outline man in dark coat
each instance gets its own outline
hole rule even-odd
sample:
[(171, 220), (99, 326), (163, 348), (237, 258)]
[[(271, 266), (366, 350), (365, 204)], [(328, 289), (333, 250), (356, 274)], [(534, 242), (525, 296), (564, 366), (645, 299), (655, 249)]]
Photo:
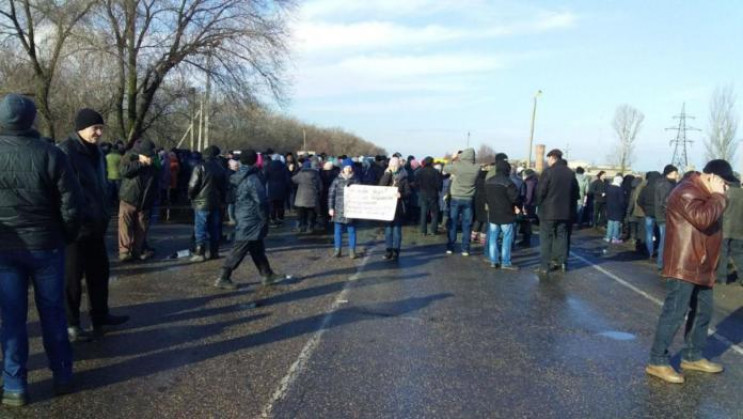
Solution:
[(82, 278), (85, 278), (89, 304), (89, 312), (94, 331), (98, 334), (102, 334), (104, 325), (118, 325), (128, 320), (128, 316), (120, 316), (110, 315), (108, 307), (109, 281), (110, 269), (105, 237), (110, 218), (107, 198), (107, 184), (104, 157), (98, 145), (104, 130), (104, 122), (102, 116), (94, 110), (85, 108), (78, 112), (75, 119), (75, 132), (58, 146), (68, 156), (74, 172), (81, 185), (83, 193), (82, 224), (80, 232), (74, 243), (70, 244), (66, 250), (66, 282), (68, 330), (71, 341), (87, 341), (93, 337), (81, 327), (80, 314), (82, 291)]
[(195, 248), (194, 254), (191, 259), (192, 262), (202, 262), (206, 260), (206, 246), (208, 238), (210, 259), (218, 259), (219, 245), (221, 237), (221, 206), (226, 201), (227, 183), (227, 173), (218, 160), (220, 149), (212, 145), (204, 150), (205, 160), (194, 168), (189, 184), (188, 193), (194, 212), (194, 226)]
[(120, 200), (119, 215), (119, 260), (124, 263), (137, 259), (146, 260), (152, 257), (154, 252), (144, 249), (145, 241), (149, 226), (150, 213), (158, 191), (158, 180), (157, 171), (153, 164), (155, 156), (155, 144), (150, 140), (145, 139), (137, 141), (131, 151), (124, 156), (121, 164), (122, 184), (119, 196)]
[(567, 270), (566, 259), (567, 261), (570, 223), (574, 218), (576, 210), (576, 204), (579, 197), (577, 181), (572, 171), (562, 161), (562, 151), (553, 148), (547, 155), (549, 167), (544, 171), (539, 179), (537, 194), (537, 204), (539, 209), (540, 229), (541, 265), (538, 271), (540, 279), (546, 279), (553, 260), (563, 271)]
[(295, 175), (292, 178), (293, 183), (298, 185), (294, 204), (297, 209), (299, 218), (298, 233), (304, 233), (314, 230), (318, 218), (317, 210), (320, 206), (320, 198), (323, 190), (322, 181), (318, 169), (318, 163), (314, 160), (306, 160), (303, 164), (303, 168)]
[(64, 247), (77, 238), (80, 225), (82, 206), (82, 192), (67, 158), (63, 152), (42, 139), (32, 127), (36, 114), (36, 107), (30, 99), (16, 94), (8, 94), (0, 103), (0, 264), (3, 285), (0, 289), (0, 316), (2, 320), (3, 376), (3, 388), (2, 403), (10, 406), (24, 406), (28, 401), (27, 386), (28, 335), (27, 324), (29, 282), (33, 283), (36, 304), (40, 319), (41, 331), (49, 367), (52, 371), (55, 393), (64, 393), (71, 383), (73, 356), (66, 329), (64, 289)]
[(527, 169), (522, 172), (524, 179), (524, 185), (523, 214), (521, 227), (523, 236), (522, 241), (518, 244), (523, 247), (529, 247), (531, 243), (532, 229), (532, 222), (538, 221), (536, 210), (536, 193), (538, 185), (538, 178), (535, 172), (531, 169)]
[(652, 261), (652, 257), (655, 247), (653, 238), (655, 234), (656, 227), (655, 196), (655, 191), (658, 181), (662, 179), (662, 175), (656, 171), (651, 171), (646, 174), (647, 183), (639, 195), (637, 201), (637, 205), (645, 212), (645, 225), (646, 239), (645, 243), (649, 260)]
[[(519, 270), (511, 262), (511, 250), (515, 235), (515, 224), (518, 207), (521, 203), (521, 197), (518, 188), (509, 177), (511, 169), (510, 165), (507, 161), (501, 160), (496, 163), (494, 170), (496, 174), (488, 179), (484, 185), (489, 225), (488, 236), (488, 255), (493, 268), (499, 267), (505, 270)], [(503, 235), (501, 250), (498, 249), (498, 239), (502, 231)]]
[(597, 174), (597, 178), (591, 184), (589, 190), (589, 194), (592, 199), (593, 211), (593, 227), (597, 229), (605, 224), (606, 220), (605, 216), (606, 194), (606, 185), (603, 179), (605, 172), (601, 171)]
[(237, 221), (234, 245), (222, 268), (221, 273), (214, 285), (219, 288), (233, 290), (237, 288), (231, 278), (232, 273), (236, 270), (244, 258), (249, 253), (261, 277), (264, 285), (271, 284), (286, 277), (277, 274), (272, 270), (265, 251), (264, 239), (268, 232), (268, 205), (265, 187), (259, 175), (260, 169), (256, 167), (258, 156), (254, 150), (244, 150), (240, 156), (241, 166), (237, 173), (231, 176), (230, 181), (236, 188), (236, 215)]
[(424, 236), (429, 234), (427, 220), (430, 212), (430, 234), (438, 234), (439, 206), (439, 201), (440, 195), (443, 185), (443, 177), (441, 173), (433, 167), (433, 157), (426, 157), (423, 161), (422, 168), (416, 173), (416, 181), (419, 191), (420, 221), (419, 219), (420, 231)]
[(270, 222), (275, 225), (279, 225), (283, 224), (285, 216), (285, 202), (292, 186), (290, 172), (282, 160), (280, 155), (276, 154), (272, 158), (271, 162), (267, 166), (266, 174), (267, 186), (267, 194), (269, 203), (270, 217)]
[(665, 259), (662, 275), (666, 278), (666, 296), (661, 314), (659, 318), (646, 372), (669, 383), (683, 383), (685, 378), (670, 365), (671, 355), (668, 350), (679, 328), (685, 323), (685, 347), (681, 354), (681, 369), (708, 373), (721, 373), (724, 367), (703, 357), (708, 337), (708, 330), (713, 310), (713, 287), (716, 275), (715, 268), (719, 260), (722, 237), (721, 219), (727, 204), (725, 195), (726, 183), (738, 182), (728, 162), (724, 160), (712, 160), (705, 166), (703, 175), (694, 173), (680, 183), (671, 193), (667, 201)]
[(665, 241), (666, 231), (665, 215), (667, 204), (667, 200), (676, 184), (680, 176), (678, 170), (675, 166), (669, 164), (664, 168), (663, 177), (656, 182), (654, 194), (654, 202), (655, 220), (657, 224), (659, 233), (659, 242), (657, 260), (657, 267), (659, 271), (663, 269), (663, 250)]

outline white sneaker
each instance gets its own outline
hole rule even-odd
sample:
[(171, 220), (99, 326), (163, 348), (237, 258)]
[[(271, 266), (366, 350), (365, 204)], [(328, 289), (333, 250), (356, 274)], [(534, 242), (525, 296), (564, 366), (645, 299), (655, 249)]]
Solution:
[(470, 255), (469, 252), (463, 252), (461, 253), (463, 257), (468, 257)]
[(453, 251), (451, 250), (446, 250), (446, 254), (448, 255), (453, 254)]

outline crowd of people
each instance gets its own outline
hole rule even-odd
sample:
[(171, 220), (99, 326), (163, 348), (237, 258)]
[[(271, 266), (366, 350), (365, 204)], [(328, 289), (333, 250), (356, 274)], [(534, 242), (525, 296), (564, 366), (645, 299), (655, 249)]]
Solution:
[[(477, 164), (474, 149), (457, 150), (446, 163), (400, 155), (367, 157), (279, 154), (270, 149), (260, 153), (250, 149), (225, 153), (213, 145), (200, 152), (159, 149), (151, 140), (141, 139), (127, 147), (123, 142), (102, 143), (106, 124), (101, 114), (91, 109), (81, 109), (74, 120), (75, 132), (57, 145), (40, 137), (33, 127), (37, 108), (24, 96), (9, 94), (0, 103), (0, 253), (4, 404), (16, 406), (27, 404), (28, 338), (26, 328), (28, 283), (32, 283), (56, 394), (71, 391), (72, 343), (101, 338), (108, 327), (125, 323), (129, 316), (112, 314), (108, 307), (109, 264), (105, 238), (112, 215), (118, 213), (118, 259), (122, 264), (149, 260), (156, 254), (147, 239), (150, 224), (162, 207), (190, 206), (194, 222), (191, 263), (218, 259), (224, 224), (234, 226), (231, 249), (213, 285), (227, 290), (238, 288), (231, 276), (249, 253), (265, 286), (287, 278), (271, 269), (264, 242), (270, 228), (285, 225), (287, 210), (294, 210), (298, 219), (293, 231), (300, 235), (326, 232), (334, 236), (332, 257), (341, 257), (345, 233), (349, 258), (357, 259), (357, 220), (349, 219), (344, 210), (344, 190), (355, 183), (397, 188), (397, 204), (393, 220), (383, 222), (385, 242), (384, 259), (394, 263), (401, 257), (403, 224), (414, 225), (422, 236), (446, 234), (442, 252), (470, 257), (473, 241), (482, 243), (484, 256), (494, 270), (515, 271), (512, 250), (531, 246), (533, 227), (538, 226), (541, 260), (536, 272), (541, 280), (549, 280), (555, 271), (567, 271), (572, 230), (589, 226), (606, 232), (603, 238), (611, 247), (629, 243), (655, 263), (667, 279), (668, 294), (659, 323), (647, 373), (673, 383), (684, 380), (669, 364), (668, 345), (688, 314), (683, 368), (717, 373), (723, 368), (701, 357), (712, 307), (711, 287), (715, 281), (727, 282), (729, 257), (739, 267), (743, 266), (743, 227), (734, 221), (743, 212), (743, 192), (727, 161), (711, 160), (702, 173), (690, 172), (683, 175), (672, 164), (642, 177), (618, 174), (608, 180), (602, 171), (591, 181), (582, 167), (572, 171), (558, 148), (547, 153), (547, 168), (541, 173), (511, 164), (506, 154), (500, 153), (488, 164)], [(82, 280), (86, 285), (92, 332), (81, 327)]]

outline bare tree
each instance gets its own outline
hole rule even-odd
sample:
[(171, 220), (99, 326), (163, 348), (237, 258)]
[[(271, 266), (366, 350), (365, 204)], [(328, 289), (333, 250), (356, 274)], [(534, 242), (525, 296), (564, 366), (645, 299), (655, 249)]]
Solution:
[(621, 172), (625, 172), (625, 170), (631, 166), (633, 157), (634, 147), (635, 140), (644, 120), (644, 114), (630, 105), (625, 104), (620, 106), (616, 109), (613, 121), (612, 126), (617, 136), (618, 142), (616, 145), (615, 158), (616, 163), (619, 167)]
[(732, 85), (715, 88), (710, 102), (709, 117), (708, 137), (705, 143), (706, 151), (706, 156), (708, 160), (717, 159), (723, 159), (731, 162), (733, 161), (738, 143), (736, 136), (739, 120), (736, 110), (736, 94)]
[(288, 37), (285, 12), (293, 5), (292, 0), (103, 0), (101, 21), (106, 23), (95, 29), (110, 36), (102, 49), (113, 54), (117, 64), (116, 113), (120, 130), (131, 145), (142, 134), (159, 114), (150, 112), (160, 88), (170, 75), (177, 71), (186, 72), (191, 79), (203, 79), (203, 73), (208, 73), (216, 84), (237, 99), (252, 98), (260, 84), (277, 100), (283, 98), (282, 71), (287, 52), (285, 42)]
[(78, 23), (88, 14), (97, 0), (69, 0), (61, 2), (48, 0), (5, 0), (0, 3), (0, 34), (6, 46), (20, 47), (31, 66), (34, 76), (33, 80), (36, 103), (44, 123), (43, 133), (51, 138), (55, 137), (55, 116), (50, 103), (50, 94), (55, 75), (63, 55), (65, 43)]
[(490, 164), (494, 162), (496, 153), (493, 148), (485, 144), (481, 144), (476, 154), (477, 158), (477, 162), (481, 164)]

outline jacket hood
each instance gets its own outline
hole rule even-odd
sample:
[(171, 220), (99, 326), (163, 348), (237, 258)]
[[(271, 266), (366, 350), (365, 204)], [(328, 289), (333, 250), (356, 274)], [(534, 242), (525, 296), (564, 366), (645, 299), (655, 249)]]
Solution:
[(466, 150), (465, 148), (460, 156), (460, 160), (465, 161), (474, 164), (475, 162), (475, 150), (472, 148), (467, 148)]
[(663, 177), (662, 174), (656, 171), (652, 171), (647, 173), (646, 178), (647, 179), (649, 184), (654, 182)]

